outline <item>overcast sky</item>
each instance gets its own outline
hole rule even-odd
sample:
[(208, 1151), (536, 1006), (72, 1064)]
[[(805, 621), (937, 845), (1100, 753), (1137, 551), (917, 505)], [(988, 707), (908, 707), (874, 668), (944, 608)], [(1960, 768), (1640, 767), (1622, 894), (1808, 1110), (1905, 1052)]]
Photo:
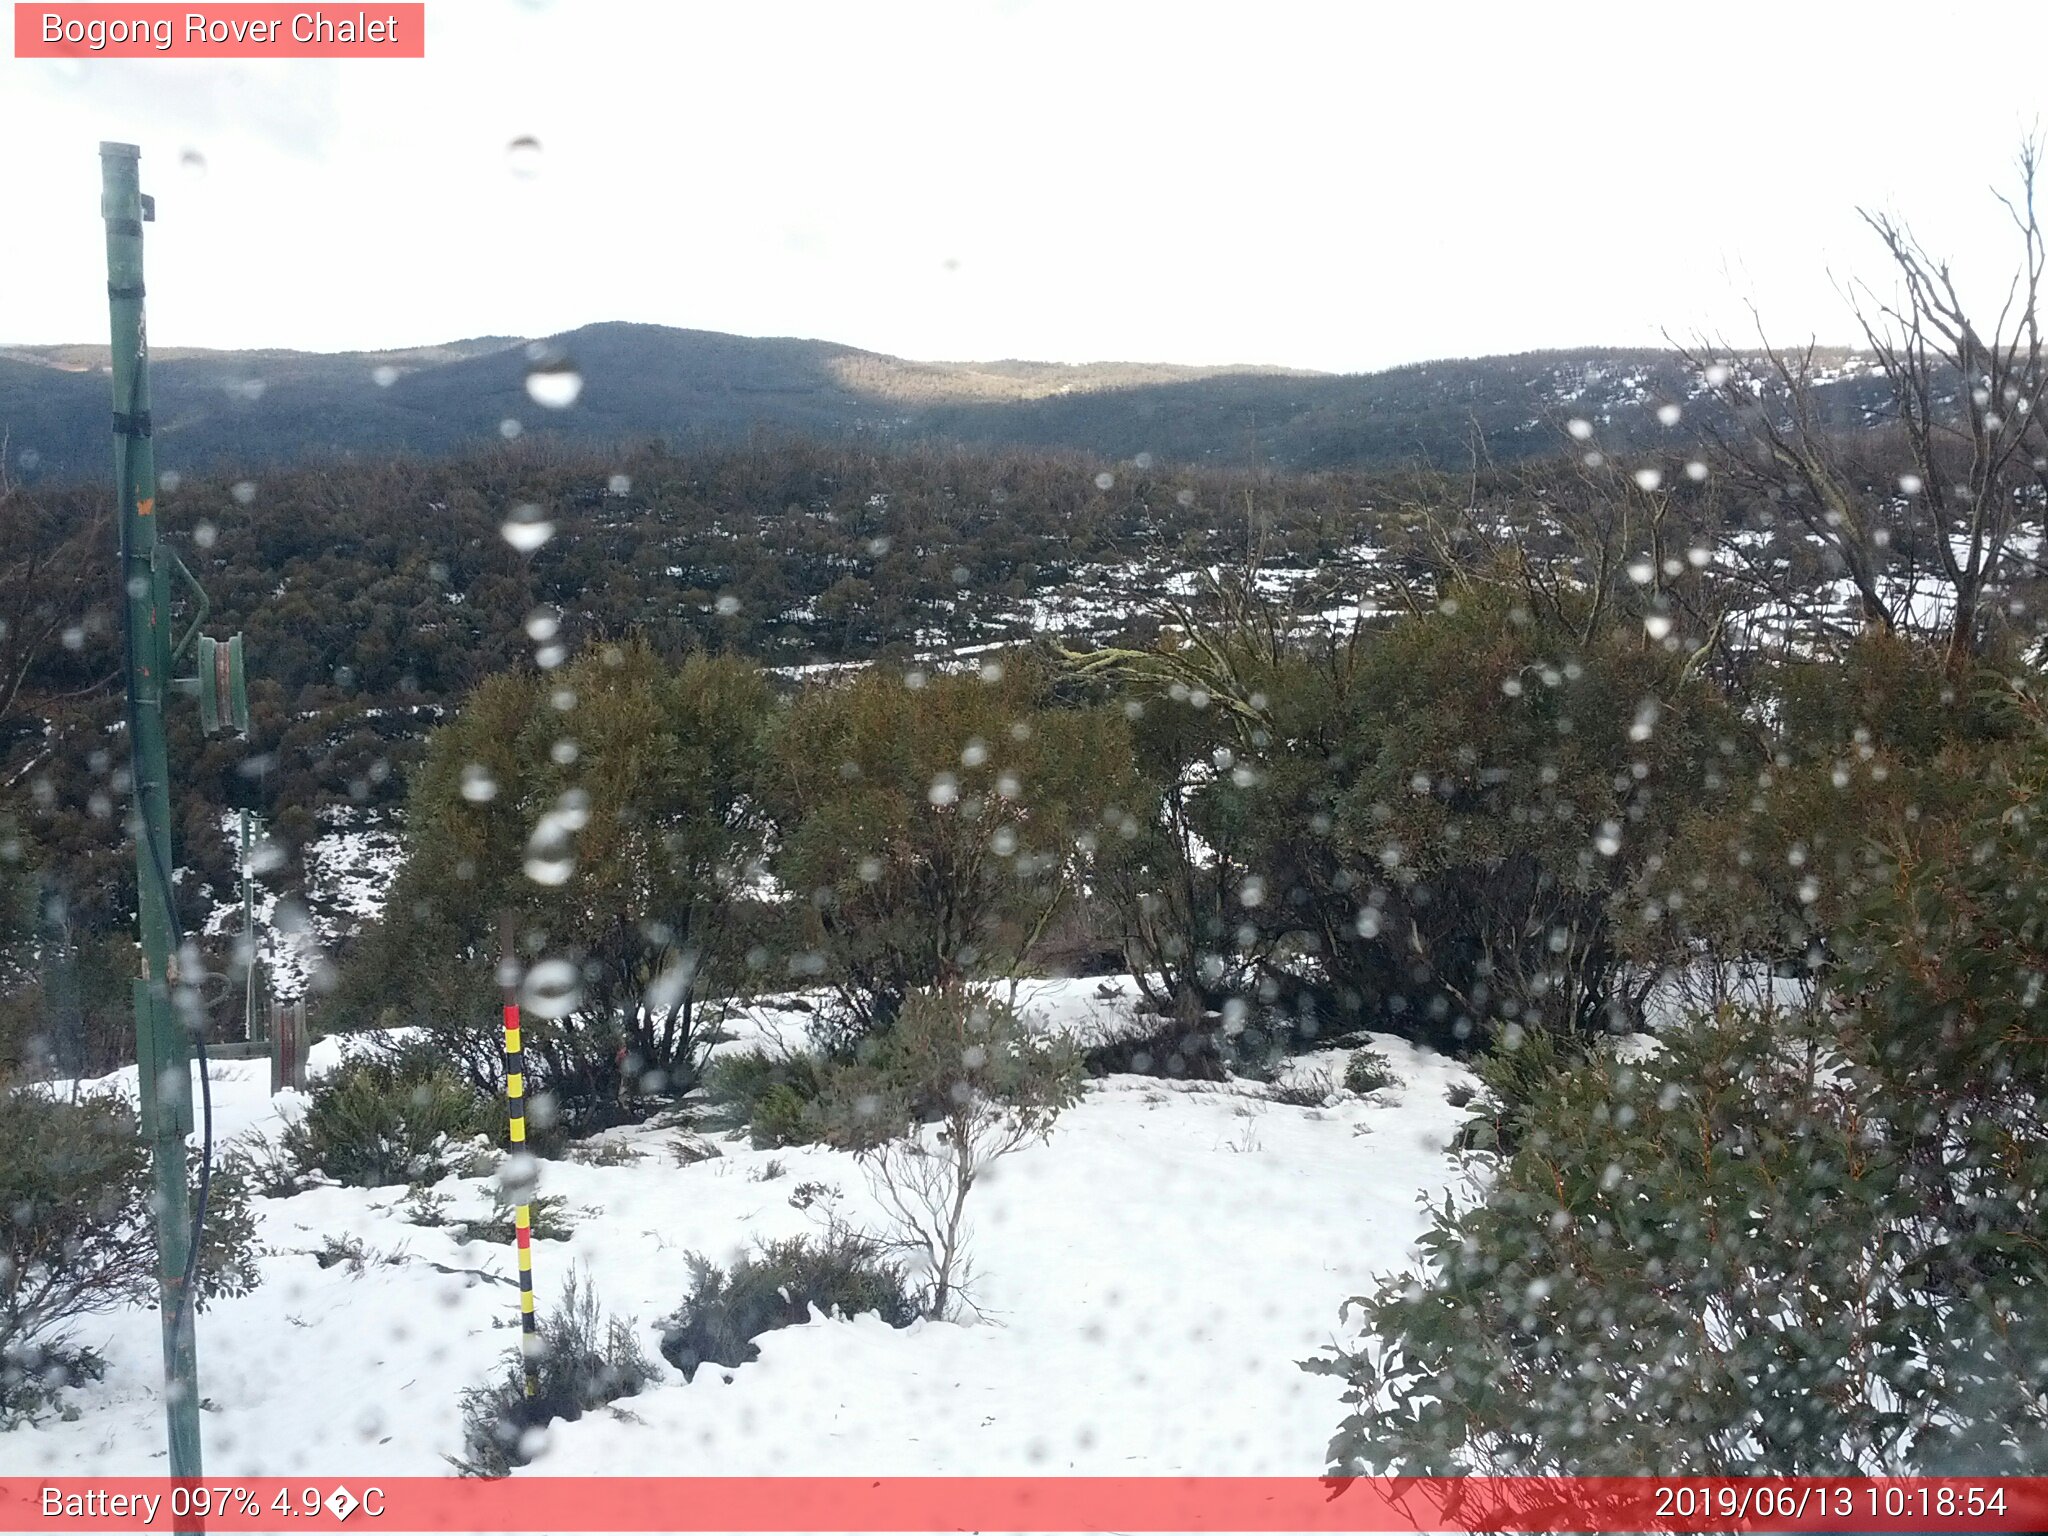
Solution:
[[(1140, 3), (1135, 0), (774, 3), (430, 0), (424, 62), (0, 61), (0, 343), (105, 340), (97, 141), (133, 140), (159, 211), (147, 254), (155, 344), (359, 350), (491, 334), (543, 335), (605, 318), (828, 339), (911, 357), (1248, 361), (1352, 371), (1432, 358), (1587, 344), (1658, 344), (1661, 332), (1740, 327), (1753, 299), (1778, 335), (1850, 340), (1852, 328), (1829, 275), (1882, 275), (1856, 205), (1896, 208), (1981, 283), (2014, 270), (2009, 228), (1989, 193), (2038, 119), (2048, 4), (1716, 4)], [(544, 146), (527, 177), (506, 146), (525, 135)]]

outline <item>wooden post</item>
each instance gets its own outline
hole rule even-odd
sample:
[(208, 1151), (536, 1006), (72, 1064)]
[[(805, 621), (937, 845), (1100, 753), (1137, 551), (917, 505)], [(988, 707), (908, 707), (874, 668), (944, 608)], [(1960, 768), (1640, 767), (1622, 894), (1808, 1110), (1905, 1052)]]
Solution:
[(269, 1007), (270, 1026), (271, 1091), (274, 1095), (287, 1087), (303, 1092), (306, 1086), (307, 1019), (305, 1002), (301, 1000), (289, 1005), (273, 1001)]

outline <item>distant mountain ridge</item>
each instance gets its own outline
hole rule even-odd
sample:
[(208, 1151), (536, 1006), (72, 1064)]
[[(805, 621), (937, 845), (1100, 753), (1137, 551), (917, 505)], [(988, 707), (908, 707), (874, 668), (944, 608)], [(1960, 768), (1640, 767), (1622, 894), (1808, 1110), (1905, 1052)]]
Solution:
[[(1672, 351), (1599, 348), (1419, 364), (1370, 374), (1336, 375), (1253, 365), (1217, 367), (1135, 363), (917, 362), (817, 340), (750, 337), (611, 321), (545, 339), (484, 337), (415, 348), (337, 354), (161, 348), (152, 355), (153, 420), (163, 468), (201, 469), (407, 453), (440, 454), (514, 431), (592, 441), (707, 441), (762, 430), (822, 437), (1069, 449), (1103, 456), (1311, 470), (1427, 463), (1460, 467), (1479, 449), (1501, 461), (1557, 450), (1567, 417), (1593, 419), (1608, 442), (1657, 441), (1657, 406), (1696, 399), (1702, 388)], [(101, 474), (110, 454), (104, 345), (0, 346), (0, 438), (16, 477), (70, 479)], [(1842, 420), (1864, 420), (1884, 394), (1860, 354), (1829, 353)], [(550, 410), (528, 393), (535, 368), (555, 371), (581, 380), (573, 404)]]

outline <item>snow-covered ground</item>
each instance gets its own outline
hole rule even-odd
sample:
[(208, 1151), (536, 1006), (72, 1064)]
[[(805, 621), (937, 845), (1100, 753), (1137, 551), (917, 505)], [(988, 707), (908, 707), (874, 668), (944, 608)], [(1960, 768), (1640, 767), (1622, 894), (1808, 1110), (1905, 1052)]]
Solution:
[[(999, 1163), (970, 1205), (981, 1319), (890, 1329), (872, 1317), (824, 1320), (763, 1336), (760, 1360), (727, 1372), (708, 1366), (689, 1384), (659, 1360), (655, 1324), (684, 1299), (689, 1250), (728, 1262), (754, 1240), (796, 1236), (819, 1225), (789, 1199), (805, 1181), (837, 1187), (839, 1214), (860, 1226), (882, 1224), (854, 1158), (817, 1147), (763, 1152), (723, 1139), (719, 1158), (678, 1168), (667, 1150), (674, 1130), (640, 1126), (607, 1134), (641, 1156), (619, 1167), (544, 1162), (540, 1189), (568, 1201), (573, 1237), (537, 1245), (537, 1291), (548, 1308), (572, 1262), (590, 1278), (607, 1309), (632, 1317), (663, 1379), (643, 1395), (554, 1430), (533, 1471), (564, 1474), (1319, 1473), (1341, 1409), (1338, 1383), (1295, 1366), (1338, 1335), (1340, 1303), (1407, 1259), (1422, 1225), (1417, 1196), (1458, 1178), (1446, 1146), (1461, 1115), (1445, 1098), (1464, 1070), (1402, 1041), (1379, 1038), (1399, 1085), (1367, 1099), (1341, 1094), (1324, 1109), (1280, 1104), (1258, 1083), (1186, 1084), (1122, 1075), (1093, 1084), (1050, 1139)], [(446, 1229), (408, 1225), (399, 1187), (373, 1191), (331, 1188), (256, 1203), (265, 1255), (261, 1288), (210, 1308), (198, 1322), (206, 1462), (209, 1475), (435, 1474), (461, 1446), (458, 1394), (497, 1369), (518, 1321), (509, 1248), (459, 1245)], [(158, 1323), (152, 1309), (88, 1318), (77, 1339), (106, 1351), (107, 1379), (72, 1394), (78, 1417), (0, 1434), (0, 1474), (148, 1474), (164, 1470)], [(1129, 990), (1114, 980), (1026, 983), (1019, 1001), (1045, 1027), (1084, 1031), (1127, 1015)], [(223, 1062), (212, 1072), (218, 1137), (276, 1127), (301, 1101), (267, 1095), (267, 1063)], [(398, 1262), (321, 1269), (312, 1256), (330, 1236), (353, 1238)], [(439, 1185), (456, 1219), (489, 1213), (490, 1181), (452, 1178)], [(1343, 1051), (1301, 1059), (1291, 1072), (1342, 1074)], [(768, 1012), (748, 1032), (787, 1033), (801, 1016)], [(332, 1039), (314, 1047), (315, 1076), (340, 1058)], [(109, 1080), (133, 1091), (133, 1069)]]

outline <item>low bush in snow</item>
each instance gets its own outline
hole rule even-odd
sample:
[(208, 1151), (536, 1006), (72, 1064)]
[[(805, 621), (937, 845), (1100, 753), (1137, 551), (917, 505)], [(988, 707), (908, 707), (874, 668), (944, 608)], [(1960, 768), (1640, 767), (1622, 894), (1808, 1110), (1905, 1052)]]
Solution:
[(1267, 1092), (1272, 1101), (1304, 1108), (1320, 1108), (1331, 1102), (1336, 1094), (1336, 1086), (1327, 1072), (1313, 1071), (1274, 1083)]
[[(98, 1373), (97, 1357), (72, 1345), (76, 1327), (87, 1316), (154, 1299), (158, 1285), (149, 1155), (127, 1100), (109, 1093), (64, 1100), (29, 1088), (0, 1092), (0, 1428), (37, 1415), (67, 1383)], [(260, 1279), (246, 1189), (233, 1170), (217, 1166), (212, 1177), (197, 1278), (197, 1303), (251, 1291)]]
[(691, 1293), (681, 1308), (662, 1324), (661, 1354), (690, 1380), (705, 1363), (733, 1368), (759, 1358), (756, 1339), (765, 1332), (809, 1322), (813, 1308), (824, 1315), (874, 1313), (892, 1327), (904, 1327), (916, 1319), (919, 1310), (900, 1269), (874, 1240), (837, 1230), (821, 1242), (800, 1238), (766, 1244), (725, 1272), (698, 1255), (690, 1255)]
[(1343, 1085), (1348, 1091), (1361, 1095), (1366, 1095), (1394, 1086), (1397, 1081), (1388, 1058), (1377, 1049), (1367, 1046), (1353, 1050), (1346, 1063)]
[(475, 1138), (488, 1134), (496, 1117), (484, 1100), (453, 1071), (430, 1046), (419, 1044), (396, 1052), (352, 1054), (333, 1075), (317, 1084), (303, 1116), (285, 1128), (281, 1146), (300, 1171), (318, 1171), (338, 1183), (365, 1187), (434, 1182), (469, 1163)]
[(524, 1358), (518, 1346), (507, 1351), (498, 1376), (463, 1393), (464, 1455), (449, 1459), (464, 1476), (501, 1477), (533, 1459), (547, 1424), (575, 1420), (601, 1406), (639, 1393), (659, 1376), (659, 1368), (644, 1355), (630, 1319), (606, 1318), (591, 1287), (572, 1268), (565, 1282), (560, 1306), (542, 1315), (538, 1329), (537, 1394), (529, 1399), (524, 1388)]
[(798, 1050), (771, 1051), (758, 1048), (715, 1056), (704, 1076), (704, 1090), (708, 1101), (735, 1122), (747, 1125), (754, 1147), (766, 1149), (818, 1140), (812, 1110), (822, 1091), (823, 1066), (815, 1057)]
[[(463, 1243), (510, 1244), (516, 1237), (516, 1200), (501, 1189), (493, 1191), (494, 1211), (489, 1218), (456, 1223), (459, 1241)], [(566, 1202), (562, 1197), (535, 1194), (528, 1201), (531, 1233), (535, 1238), (550, 1241), (566, 1240), (574, 1234), (566, 1219)]]
[(978, 989), (955, 987), (912, 994), (890, 1029), (868, 1042), (858, 1062), (834, 1075), (822, 1108), (829, 1139), (860, 1152), (874, 1192), (892, 1222), (892, 1241), (919, 1259), (927, 1277), (921, 1303), (929, 1316), (946, 1317), (958, 1301), (967, 1277), (967, 1202), (993, 1162), (1050, 1135), (1056, 1118), (1081, 1092), (1084, 1073), (1079, 1054), (1068, 1042), (1033, 1035), (1011, 1008)]
[(1179, 1021), (1152, 1019), (1140, 1027), (1099, 1039), (1087, 1046), (1083, 1059), (1090, 1076), (1125, 1074), (1203, 1081), (1222, 1081), (1231, 1074), (1231, 1053), (1220, 1024), (1192, 1027)]
[(1471, 1066), (1481, 1085), (1481, 1094), (1459, 1133), (1460, 1145), (1472, 1150), (1511, 1152), (1519, 1142), (1533, 1105), (1557, 1078), (1605, 1051), (1603, 1043), (1563, 1036), (1554, 1031), (1511, 1026), (1496, 1037), (1490, 1049), (1472, 1060)]

